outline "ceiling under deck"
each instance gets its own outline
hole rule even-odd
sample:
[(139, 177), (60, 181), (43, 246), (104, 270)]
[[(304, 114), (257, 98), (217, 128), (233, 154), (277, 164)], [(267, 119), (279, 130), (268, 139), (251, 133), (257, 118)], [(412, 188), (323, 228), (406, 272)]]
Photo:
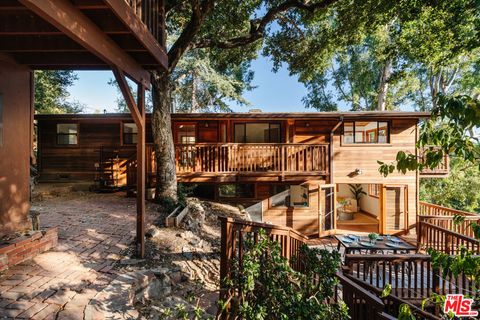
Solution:
[[(20, 64), (26, 65), (35, 70), (61, 69), (90, 70), (103, 70), (112, 69), (110, 65), (88, 50), (16, 0), (1, 0), (0, 5), (0, 53), (5, 53), (11, 56)], [(98, 0), (68, 0), (90, 20), (143, 68), (148, 70), (166, 67), (166, 55), (158, 42), (141, 22), (140, 18), (129, 12), (130, 21), (122, 20), (118, 13), (114, 11), (108, 1)], [(123, 2), (120, 7), (128, 9)], [(125, 0), (114, 0), (114, 4)]]

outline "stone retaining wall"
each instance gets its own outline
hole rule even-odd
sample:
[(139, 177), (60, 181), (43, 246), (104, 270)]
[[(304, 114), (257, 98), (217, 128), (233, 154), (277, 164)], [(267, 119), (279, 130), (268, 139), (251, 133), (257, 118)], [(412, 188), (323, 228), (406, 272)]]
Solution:
[(38, 254), (49, 250), (57, 245), (58, 239), (58, 228), (56, 227), (45, 230), (32, 232), (30, 236), (23, 236), (12, 240), (7, 243), (0, 245), (0, 272), (5, 270), (17, 264), (34, 257)]

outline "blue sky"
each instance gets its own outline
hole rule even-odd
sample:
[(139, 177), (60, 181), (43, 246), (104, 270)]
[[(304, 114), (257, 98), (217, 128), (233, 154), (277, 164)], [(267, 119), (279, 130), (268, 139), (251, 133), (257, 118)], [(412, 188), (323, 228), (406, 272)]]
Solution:
[[(283, 112), (287, 111), (292, 112), (313, 111), (315, 110), (305, 108), (301, 100), (306, 94), (306, 90), (304, 86), (297, 81), (297, 77), (290, 76), (286, 67), (281, 68), (276, 74), (272, 70), (272, 63), (266, 58), (261, 56), (251, 64), (255, 74), (253, 85), (257, 87), (244, 95), (247, 100), (251, 102), (251, 106), (238, 106), (233, 104), (232, 107), (236, 112), (245, 112), (252, 108), (259, 108), (266, 112)], [(69, 88), (70, 98), (77, 100), (86, 105), (85, 113), (90, 113), (101, 112), (105, 109), (109, 112), (113, 112), (116, 104), (116, 99), (118, 94), (115, 87), (108, 85), (108, 81), (114, 77), (110, 71), (78, 71), (79, 79), (73, 86)]]

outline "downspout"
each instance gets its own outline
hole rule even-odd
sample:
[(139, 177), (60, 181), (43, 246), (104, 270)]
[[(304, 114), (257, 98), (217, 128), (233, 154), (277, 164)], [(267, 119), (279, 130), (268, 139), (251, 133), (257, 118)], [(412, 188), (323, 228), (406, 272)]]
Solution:
[(333, 155), (334, 157), (333, 148), (333, 144), (334, 146), (333, 140), (334, 134), (337, 129), (343, 124), (344, 120), (343, 116), (341, 116), (340, 118), (339, 116), (339, 121), (334, 127), (331, 131), (330, 136), (329, 157), (330, 155), (329, 164), (329, 169), (330, 179), (329, 184), (332, 184), (334, 179), (332, 178), (334, 177), (333, 172)]

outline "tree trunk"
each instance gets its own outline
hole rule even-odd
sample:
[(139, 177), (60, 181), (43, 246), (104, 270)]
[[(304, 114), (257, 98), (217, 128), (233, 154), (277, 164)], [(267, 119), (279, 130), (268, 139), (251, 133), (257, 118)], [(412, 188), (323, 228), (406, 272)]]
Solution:
[(386, 110), (386, 106), (388, 91), (389, 84), (388, 83), (391, 73), (392, 62), (389, 58), (385, 63), (380, 76), (378, 95), (377, 102), (377, 110), (380, 111), (384, 111)]
[(152, 74), (152, 97), (153, 103), (152, 124), (156, 161), (157, 168), (156, 177), (157, 181), (156, 186), (156, 200), (161, 202), (170, 201), (177, 202), (177, 182), (175, 162), (175, 156), (174, 143), (172, 135), (171, 116), (172, 101), (171, 100), (171, 92), (172, 88), (169, 79), (169, 74), (164, 71), (154, 71)]

